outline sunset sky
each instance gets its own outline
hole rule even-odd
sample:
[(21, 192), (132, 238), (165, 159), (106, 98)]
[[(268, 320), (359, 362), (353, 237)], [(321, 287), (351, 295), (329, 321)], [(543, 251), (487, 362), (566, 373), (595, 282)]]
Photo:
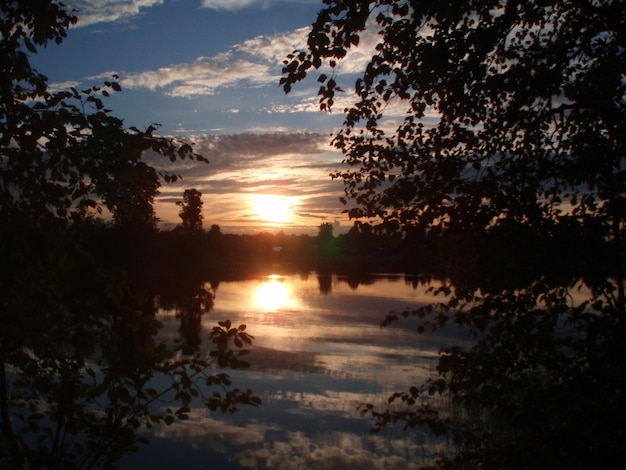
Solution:
[[(181, 165), (176, 169), (183, 177), (182, 182), (163, 186), (157, 205), (157, 214), (165, 225), (171, 227), (180, 222), (176, 201), (181, 200), (184, 189), (195, 188), (203, 193), (205, 228), (218, 223), (225, 233), (257, 233), (265, 230), (315, 234), (321, 222), (336, 223), (336, 233), (347, 230), (352, 224), (342, 212), (343, 183), (330, 180), (329, 173), (341, 165), (342, 155), (329, 146), (331, 132), (342, 124), (344, 103), (339, 102), (332, 114), (319, 111), (317, 104), (318, 85), (315, 75), (286, 95), (278, 85), (285, 56), (296, 48), (303, 48), (308, 30), (322, 4), (321, 0), (110, 0), (73, 0), (65, 2), (78, 10), (79, 23), (60, 46), (51, 45), (31, 59), (35, 67), (46, 75), (54, 88), (97, 85), (117, 74), (123, 91), (109, 98), (106, 105), (129, 126), (145, 128), (154, 123), (160, 123), (159, 134), (183, 137), (195, 143), (197, 151), (210, 159), (210, 164)], [(361, 40), (362, 49), (351, 54), (341, 65), (339, 84), (352, 91), (356, 75), (370, 55), (375, 38)]]

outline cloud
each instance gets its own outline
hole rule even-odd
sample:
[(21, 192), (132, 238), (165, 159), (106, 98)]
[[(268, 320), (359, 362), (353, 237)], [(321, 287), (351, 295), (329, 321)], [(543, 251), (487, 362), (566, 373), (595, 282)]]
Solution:
[[(203, 96), (212, 96), (228, 89), (239, 89), (242, 96), (254, 89), (265, 87), (277, 88), (286, 56), (295, 50), (304, 48), (310, 28), (309, 26), (273, 35), (260, 35), (233, 45), (224, 51), (209, 57), (201, 56), (193, 61), (169, 65), (155, 69), (137, 72), (115, 71), (120, 77), (120, 83), (126, 90), (141, 89), (160, 92), (169, 97), (194, 99)], [(75, 6), (80, 10), (79, 17), (82, 25), (123, 20), (139, 14), (141, 10), (163, 2), (155, 0), (128, 1), (112, 0), (101, 4), (93, 0), (75, 1)], [(354, 101), (352, 93), (353, 74), (363, 70), (377, 42), (376, 36), (367, 32), (362, 35), (360, 47), (351, 50), (346, 58), (340, 62), (338, 68), (340, 83), (348, 92), (337, 97), (334, 109), (340, 112)], [(317, 90), (319, 85), (312, 76), (307, 83), (303, 83), (286, 97), (281, 93), (274, 99), (266, 103), (264, 112), (278, 114), (309, 113), (319, 113)], [(205, 0), (204, 6), (208, 8), (239, 8), (264, 5), (271, 3), (255, 0)], [(331, 70), (323, 68), (311, 74), (321, 73), (332, 74)], [(87, 77), (109, 79), (113, 71), (96, 77)], [(258, 94), (251, 100), (256, 102)]]
[(150, 8), (164, 3), (164, 0), (68, 0), (66, 3), (70, 9), (75, 9), (78, 20), (77, 27), (83, 27), (99, 23), (111, 22), (115, 22), (131, 18), (140, 14), (141, 10)]
[[(269, 157), (276, 158), (282, 155), (319, 155), (332, 150), (329, 144), (329, 135), (311, 132), (267, 132), (265, 133), (248, 133), (224, 135), (206, 135), (190, 136), (189, 140), (194, 142), (195, 151), (209, 159), (211, 172), (244, 167), (258, 168), (258, 165)], [(291, 160), (290, 164), (296, 164), (298, 160)]]
[(267, 0), (260, 1), (258, 0), (203, 0), (202, 5), (203, 7), (218, 10), (235, 11), (240, 10), (245, 8), (256, 7), (267, 7), (271, 3)]
[[(154, 70), (149, 70), (137, 73), (116, 72), (122, 77), (120, 81), (124, 88), (133, 89), (164, 90), (166, 96), (194, 98), (200, 96), (213, 95), (224, 89), (247, 86), (251, 87), (276, 86), (282, 73), (283, 61), (290, 53), (305, 46), (310, 27), (303, 27), (295, 30), (270, 36), (260, 35), (234, 45), (222, 53), (209, 57), (198, 57), (194, 62), (175, 64)], [(266, 111), (272, 113), (286, 113), (319, 112), (318, 99), (316, 95), (317, 83), (302, 85), (301, 91), (291, 91), (290, 98), (296, 98), (298, 102), (270, 104)], [(341, 62), (338, 68), (339, 73), (347, 75), (346, 83), (350, 84), (346, 89), (351, 89), (352, 74), (363, 70), (370, 57), (376, 42), (374, 37), (369, 33), (364, 33), (361, 46), (350, 51), (348, 57)], [(337, 96), (336, 109), (341, 111), (353, 101), (351, 92)], [(331, 73), (331, 70), (321, 69), (317, 73)]]
[[(283, 62), (288, 54), (305, 46), (310, 27), (303, 27), (292, 31), (271, 36), (260, 35), (234, 45), (224, 52), (210, 57), (199, 57), (194, 62), (178, 64), (138, 73), (128, 73), (120, 72), (122, 87), (130, 89), (164, 90), (166, 96), (191, 98), (214, 95), (227, 89), (239, 88), (243, 93), (252, 88), (271, 87), (275, 89), (282, 74)], [(313, 76), (306, 82), (301, 84), (286, 97), (268, 102), (264, 112), (275, 114), (320, 113), (317, 91), (319, 85), (314, 79), (316, 74), (336, 75), (337, 82), (345, 91), (337, 94), (335, 98), (334, 111), (340, 113), (355, 102), (355, 96), (352, 91), (356, 75), (364, 70), (374, 51), (378, 38), (376, 34), (368, 31), (362, 33), (360, 46), (350, 50), (346, 58), (341, 61), (335, 71), (323, 67), (319, 70), (310, 72)], [(386, 111), (387, 115), (395, 115), (395, 108), (389, 107)], [(407, 112), (404, 105), (397, 114), (402, 116)]]
[(120, 72), (122, 86), (131, 89), (143, 88), (153, 91), (157, 89), (165, 89), (165, 93), (170, 96), (191, 98), (203, 95), (213, 95), (220, 89), (241, 86), (245, 84), (255, 87), (266, 85), (276, 86), (282, 69), (282, 61), (286, 55), (305, 40), (308, 28), (302, 28), (295, 31), (270, 37), (260, 36), (235, 45), (226, 51), (211, 57), (199, 57), (194, 62), (178, 64), (138, 73), (128, 73)]
[[(49, 91), (53, 92), (64, 91), (65, 91), (73, 87), (77, 87), (80, 86), (80, 82), (76, 81), (68, 81), (64, 82), (58, 82), (49, 84)], [(110, 78), (110, 74), (108, 77)]]
[(253, 469), (289, 470), (295, 468), (321, 468), (333, 470), (381, 470), (387, 468), (417, 469), (421, 465), (411, 461), (410, 454), (417, 447), (410, 439), (409, 435), (402, 438), (396, 438), (391, 444), (388, 437), (381, 435), (373, 436), (365, 434), (361, 436), (334, 430), (325, 430), (313, 436), (300, 431), (286, 429), (280, 426), (255, 423), (244, 425), (235, 425), (221, 419), (212, 418), (205, 411), (194, 408), (189, 414), (188, 420), (155, 430), (155, 435), (170, 440), (189, 443), (196, 449), (207, 448), (228, 456), (243, 467)]
[(187, 97), (202, 95), (212, 95), (219, 87), (233, 87), (246, 81), (253, 85), (259, 85), (275, 81), (270, 79), (268, 65), (240, 59), (232, 59), (231, 53), (225, 53), (210, 58), (200, 57), (195, 62), (187, 64), (181, 64), (135, 74), (125, 74), (121, 81), (122, 86), (128, 88), (145, 88), (153, 91), (159, 88), (168, 88), (166, 94), (170, 96)]
[[(274, 104), (267, 112), (274, 113), (285, 113), (287, 114), (307, 112), (312, 113), (319, 113), (320, 112), (319, 96), (309, 90), (305, 93), (300, 94), (303, 96), (296, 104)], [(335, 96), (332, 110), (334, 111), (343, 112), (345, 108), (347, 108), (353, 105), (355, 101), (355, 95), (352, 94), (339, 92)], [(294, 94), (297, 98), (299, 96)]]
[(320, 2), (317, 0), (202, 0), (202, 7), (224, 11), (236, 11), (248, 8), (256, 8), (265, 9), (278, 3), (316, 4)]
[(304, 45), (310, 29), (309, 27), (303, 27), (290, 32), (279, 34), (272, 36), (261, 35), (243, 42), (234, 46), (233, 49), (251, 56), (257, 57), (274, 64), (281, 64), (287, 55), (295, 50), (295, 49)]
[(181, 199), (184, 189), (195, 188), (205, 196), (205, 219), (208, 224), (218, 221), (221, 227), (228, 232), (244, 232), (255, 225), (254, 214), (250, 209), (250, 197), (256, 194), (274, 194), (298, 198), (298, 203), (294, 218), (284, 230), (315, 233), (321, 221), (341, 219), (342, 206), (338, 198), (343, 194), (341, 182), (330, 178), (329, 173), (340, 166), (341, 154), (330, 146), (328, 134), (308, 132), (268, 132), (225, 135), (203, 135), (192, 137), (197, 152), (209, 159), (209, 165), (186, 161), (176, 163), (173, 167), (164, 167), (162, 160), (150, 163), (180, 174), (183, 179), (174, 184), (164, 185), (157, 200), (156, 207), (158, 215), (167, 225), (179, 223), (175, 202)]

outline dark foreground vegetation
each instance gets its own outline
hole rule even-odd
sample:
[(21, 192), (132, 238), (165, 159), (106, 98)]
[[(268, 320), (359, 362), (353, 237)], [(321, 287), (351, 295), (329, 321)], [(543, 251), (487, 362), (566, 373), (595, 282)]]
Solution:
[[(138, 448), (137, 429), (186, 418), (192, 403), (231, 413), (241, 405), (260, 405), (251, 390), (239, 390), (219, 367), (244, 368), (251, 338), (246, 329), (222, 319), (210, 333), (211, 351), (203, 355), (198, 334), (201, 315), (212, 307), (209, 281), (280, 270), (437, 272), (451, 281), (439, 290), (442, 302), (382, 316), (383, 326), (407, 316), (418, 318), (423, 335), (454, 322), (476, 338), (472, 347), (443, 349), (433, 378), (392, 395), (384, 409), (363, 403), (361, 411), (374, 419), (375, 431), (393, 423), (424, 427), (446, 444), (429, 466), (450, 469), (625, 468), (626, 322), (624, 235), (626, 220), (626, 4), (622, 1), (536, 1), (444, 2), (384, 0), (348, 1), (325, 0), (304, 49), (286, 58), (282, 85), (286, 91), (324, 64), (332, 73), (319, 74), (321, 109), (331, 109), (340, 90), (337, 65), (375, 24), (381, 41), (368, 67), (354, 86), (357, 96), (333, 142), (345, 155), (345, 168), (332, 176), (344, 180), (347, 211), (358, 221), (348, 235), (335, 236), (325, 223), (316, 237), (260, 234), (255, 236), (222, 235), (217, 226), (203, 231), (200, 194), (190, 190), (181, 197), (181, 227), (169, 232), (159, 231), (152, 204), (162, 182), (177, 180), (176, 174), (155, 171), (146, 158), (205, 160), (186, 143), (157, 135), (155, 126), (129, 129), (104, 106), (105, 96), (120, 89), (115, 79), (87, 89), (49, 90), (46, 77), (30, 67), (28, 54), (63, 40), (76, 18), (55, 1), (0, 2), (0, 457), (1, 468), (88, 468), (114, 466), (119, 457)], [(159, 341), (156, 313), (160, 305), (178, 310), (181, 336), (175, 344)], [(407, 106), (397, 129), (391, 130), (385, 115), (390, 102)], [(104, 211), (113, 215), (110, 224), (96, 220)], [(165, 386), (154, 387), (156, 378), (166, 379)]]
[[(344, 110), (344, 124), (333, 136), (332, 144), (344, 153), (344, 166), (331, 175), (344, 182), (344, 201), (352, 218), (376, 218), (382, 227), (397, 227), (408, 234), (417, 229), (437, 239), (436, 264), (443, 260), (452, 284), (439, 290), (442, 302), (389, 315), (383, 324), (396, 321), (403, 315), (421, 320), (418, 330), (425, 334), (450, 322), (462, 327), (477, 339), (471, 349), (447, 348), (441, 352), (435, 378), (391, 396), (386, 410), (363, 404), (362, 411), (375, 419), (375, 430), (394, 423), (426, 427), (449, 444), (431, 467), (456, 469), (621, 468), (626, 465), (623, 423), (626, 416), (624, 241), (626, 204), (626, 2), (619, 0), (471, 1), (327, 0), (315, 19), (305, 47), (286, 56), (281, 81), (285, 93), (310, 76), (317, 81), (320, 110), (335, 110), (345, 89), (357, 94)], [(344, 83), (342, 63), (362, 43), (371, 43), (374, 36), (376, 47), (357, 81)], [(443, 397), (453, 406), (438, 410), (432, 397)]]
[[(143, 441), (137, 433), (143, 428), (187, 418), (192, 402), (216, 411), (233, 412), (241, 405), (258, 406), (261, 401), (249, 390), (239, 390), (221, 368), (244, 368), (252, 339), (244, 325), (233, 325), (226, 319), (217, 322), (205, 340), (209, 346), (199, 350), (199, 316), (212, 307), (212, 295), (203, 281), (194, 276), (196, 270), (179, 270), (173, 277), (180, 290), (157, 291), (167, 271), (155, 245), (156, 221), (152, 203), (162, 182), (176, 180), (176, 174), (158, 172), (145, 161), (147, 157), (204, 161), (187, 143), (156, 135), (156, 127), (127, 128), (102, 103), (109, 94), (121, 90), (115, 79), (87, 89), (49, 90), (46, 76), (31, 67), (28, 56), (43, 47), (61, 43), (77, 18), (60, 3), (48, 0), (21, 2), (0, 0), (0, 469), (113, 468), (122, 455), (135, 451)], [(159, 338), (160, 323), (155, 315), (160, 305), (175, 305), (181, 319), (181, 339), (170, 343)], [(112, 214), (111, 228), (95, 220), (103, 211)]]

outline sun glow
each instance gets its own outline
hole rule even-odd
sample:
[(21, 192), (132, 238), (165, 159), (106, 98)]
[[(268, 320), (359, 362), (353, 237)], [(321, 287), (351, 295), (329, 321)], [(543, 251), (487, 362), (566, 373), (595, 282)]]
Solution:
[(295, 198), (268, 194), (261, 194), (253, 196), (253, 207), (254, 211), (263, 221), (275, 223), (284, 223), (289, 221), (293, 216), (293, 210), (296, 204)]
[(269, 277), (268, 281), (260, 284), (255, 293), (255, 301), (258, 307), (262, 309), (262, 310), (273, 311), (286, 307), (293, 303), (291, 290), (282, 280), (279, 276), (273, 275)]

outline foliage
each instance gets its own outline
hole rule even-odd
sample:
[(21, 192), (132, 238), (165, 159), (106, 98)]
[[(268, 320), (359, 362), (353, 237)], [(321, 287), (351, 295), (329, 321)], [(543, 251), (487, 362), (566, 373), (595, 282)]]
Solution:
[[(320, 68), (327, 60), (332, 71), (370, 26), (371, 17), (381, 37), (375, 53), (355, 88), (357, 101), (346, 113), (343, 129), (334, 136), (334, 145), (344, 152), (349, 169), (332, 175), (345, 181), (347, 196), (358, 205), (350, 211), (353, 216), (379, 216), (411, 225), (469, 228), (492, 226), (502, 219), (546, 223), (563, 216), (563, 201), (572, 204), (571, 215), (582, 218), (591, 212), (611, 221), (620, 204), (624, 181), (620, 163), (624, 153), (624, 19), (622, 2), (530, 2), (504, 1), (461, 4), (375, 0), (339, 2), (328, 0), (308, 38), (308, 50), (289, 55), (282, 80), (286, 92), (312, 68)], [(332, 107), (337, 91), (336, 79), (321, 74), (320, 104), (326, 109)], [(385, 132), (385, 111), (393, 104), (400, 107), (404, 118), (394, 132)]]
[(327, 240), (333, 238), (333, 232), (334, 228), (332, 224), (328, 222), (323, 222), (318, 228), (318, 239), (323, 240)]
[(440, 293), (452, 296), (448, 301), (387, 315), (382, 326), (392, 324), (400, 317), (415, 317), (419, 319), (418, 331), (424, 334), (438, 330), (450, 331), (460, 327), (476, 341), (468, 350), (452, 345), (441, 350), (436, 376), (417, 386), (390, 396), (387, 408), (378, 409), (366, 403), (360, 410), (374, 417), (377, 432), (394, 423), (402, 423), (406, 427), (423, 426), (445, 441), (456, 451), (439, 455), (438, 465), (447, 468), (618, 468), (626, 457), (620, 442), (624, 438), (621, 422), (624, 415), (624, 337), (623, 324), (613, 314), (615, 305), (594, 296), (581, 302), (573, 301), (571, 290), (540, 279), (523, 288), (461, 298), (459, 294)]
[[(252, 336), (224, 321), (209, 333), (216, 350), (206, 356), (195, 350), (183, 355), (179, 347), (160, 340), (152, 276), (160, 275), (153, 270), (156, 220), (152, 204), (161, 182), (177, 180), (177, 176), (167, 172), (159, 173), (145, 162), (146, 155), (206, 161), (189, 144), (156, 135), (156, 124), (143, 129), (128, 128), (105, 107), (104, 98), (122, 89), (115, 80), (84, 89), (50, 90), (45, 76), (31, 67), (28, 56), (53, 42), (60, 44), (76, 19), (59, 1), (47, 0), (20, 2), (0, 0), (0, 325), (0, 465), (7, 468), (79, 468), (112, 467), (122, 454), (135, 450), (142, 441), (136, 433), (139, 428), (186, 418), (192, 399), (215, 411), (233, 412), (241, 404), (257, 406), (260, 402), (251, 392), (234, 389), (227, 374), (209, 370), (215, 367), (243, 367)], [(90, 217), (108, 211), (113, 215), (114, 229)]]
[[(286, 93), (313, 69), (330, 70), (318, 76), (321, 110), (331, 110), (342, 90), (337, 72), (343, 59), (366, 38), (379, 35), (374, 53), (355, 85), (355, 103), (346, 109), (343, 127), (335, 135), (332, 143), (344, 153), (347, 168), (331, 175), (344, 181), (349, 216), (372, 218), (400, 227), (407, 236), (420, 231), (438, 251), (452, 285), (440, 292), (447, 300), (403, 313), (424, 319), (420, 332), (456, 323), (476, 338), (470, 349), (450, 348), (441, 352), (437, 379), (389, 398), (391, 403), (400, 401), (409, 408), (378, 410), (368, 404), (362, 409), (374, 415), (378, 428), (395, 421), (424, 426), (452, 440), (458, 452), (442, 455), (434, 464), (447, 468), (618, 468), (626, 461), (618, 440), (623, 439), (624, 393), (623, 365), (624, 317), (623, 235), (625, 218), (626, 4), (621, 1), (559, 1), (522, 2), (514, 0), (447, 2), (384, 0), (326, 0), (309, 35), (306, 49), (287, 56), (281, 82)], [(453, 404), (453, 413), (433, 407), (429, 395), (442, 395)]]
[(202, 231), (202, 224), (203, 216), (202, 211), (203, 203), (201, 199), (202, 193), (194, 189), (186, 189), (183, 194), (183, 200), (175, 203), (181, 207), (179, 214), (182, 220), (181, 229), (186, 232), (195, 233)]
[(143, 228), (156, 230), (158, 221), (153, 206), (154, 200), (160, 186), (158, 175), (155, 169), (143, 162), (138, 162), (135, 166), (118, 175), (116, 182), (117, 188), (107, 196), (106, 202), (113, 209), (113, 221), (122, 228)]
[[(151, 125), (144, 132), (134, 127), (124, 128), (122, 120), (113, 116), (103, 103), (103, 98), (122, 89), (116, 81), (106, 81), (102, 86), (56, 91), (49, 89), (46, 76), (31, 68), (28, 57), (50, 41), (61, 42), (76, 18), (57, 1), (15, 2), (1, 0), (0, 5), (1, 17), (1, 35), (0, 136), (0, 211), (3, 217), (16, 213), (34, 218), (52, 216), (62, 218), (81, 215), (90, 209), (102, 210), (103, 206), (114, 212), (124, 203), (125, 182), (139, 174), (151, 180), (151, 194), (154, 195), (155, 178), (140, 159), (149, 150), (173, 160), (179, 158), (205, 159), (194, 153), (190, 145), (173, 139), (154, 135), (157, 126)], [(175, 180), (177, 175), (162, 173), (166, 181)]]
[[(46, 233), (31, 259), (20, 258), (29, 268), (11, 270), (17, 277), (4, 285), (14, 293), (2, 299), (2, 339), (0, 350), (2, 360), (2, 440), (5, 459), (17, 468), (28, 462), (35, 467), (60, 468), (92, 468), (111, 465), (125, 453), (136, 451), (142, 440), (135, 432), (142, 428), (186, 418), (191, 402), (218, 411), (233, 412), (241, 405), (258, 405), (259, 401), (251, 392), (233, 387), (227, 373), (211, 370), (217, 367), (241, 368), (247, 365), (245, 360), (252, 337), (245, 332), (245, 326), (234, 328), (227, 322), (219, 323), (208, 336), (215, 348), (190, 348), (187, 336), (176, 344), (158, 338), (160, 327), (152, 282), (149, 278), (159, 267), (144, 260), (145, 274), (136, 270), (134, 276), (114, 257), (116, 240), (107, 234), (115, 229), (83, 222), (63, 231), (64, 237)], [(169, 302), (186, 312), (186, 292), (193, 289), (194, 279), (186, 278), (183, 292), (169, 294)], [(88, 249), (95, 241), (98, 249)]]

